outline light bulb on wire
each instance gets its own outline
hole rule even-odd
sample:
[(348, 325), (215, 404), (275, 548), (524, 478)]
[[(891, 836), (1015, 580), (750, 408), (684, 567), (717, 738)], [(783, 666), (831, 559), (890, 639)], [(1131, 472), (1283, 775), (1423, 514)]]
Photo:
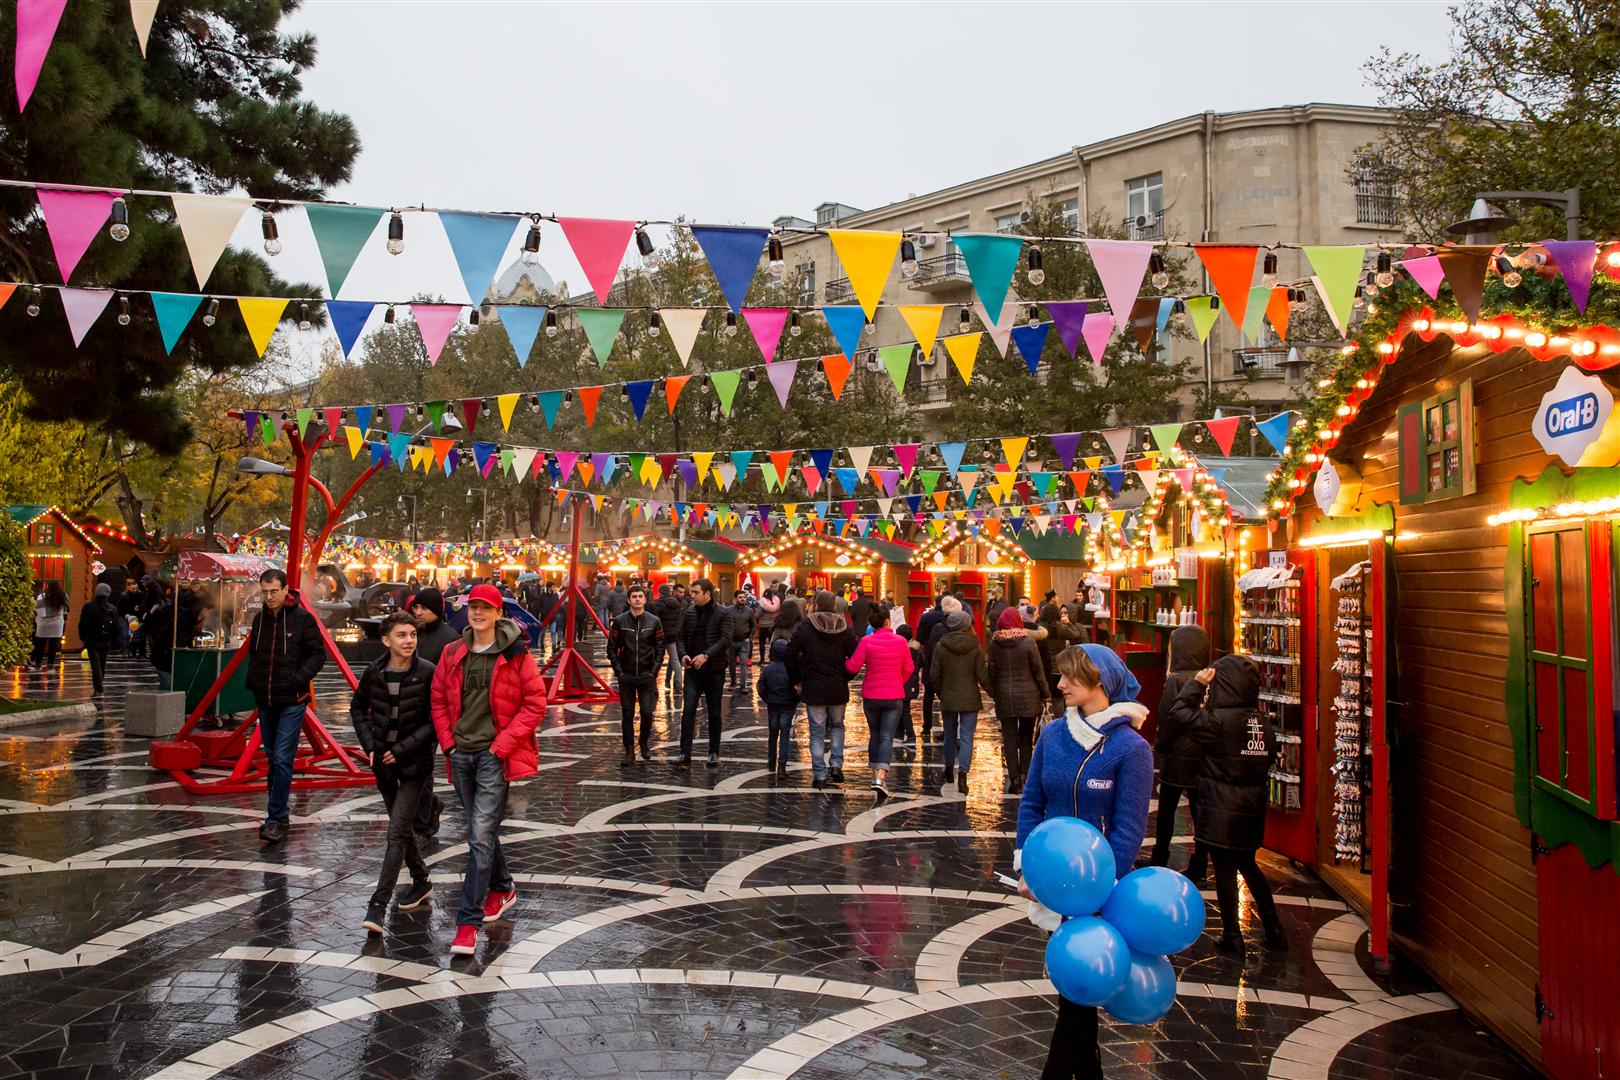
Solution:
[(959, 333), (968, 333), (971, 328), (971, 314), (968, 308), (964, 307), (960, 309), (959, 318)]
[(901, 276), (907, 279), (914, 278), (919, 271), (920, 265), (917, 258), (915, 244), (910, 236), (906, 236), (902, 238), (901, 249)]
[(402, 215), (398, 210), (393, 210), (388, 225), (386, 249), (391, 255), (401, 255), (404, 249), (404, 225)]
[(726, 337), (735, 337), (738, 332), (738, 324), (736, 312), (728, 311), (725, 320), (724, 332)]
[(1164, 259), (1161, 253), (1156, 250), (1150, 254), (1149, 269), (1151, 273), (1151, 283), (1154, 288), (1162, 290), (1168, 287), (1170, 283), (1170, 277), (1167, 271)]
[(545, 318), (544, 332), (547, 337), (553, 338), (557, 336), (559, 330), (557, 317), (555, 311), (548, 311)]
[(130, 304), (128, 295), (124, 294), (119, 296), (119, 312), (117, 316), (117, 323), (122, 326), (128, 326), (131, 322)]
[(34, 317), (39, 316), (41, 312), (40, 299), (39, 300), (41, 290), (36, 286), (30, 287), (30, 289), (26, 311), (29, 316)]
[(782, 243), (779, 237), (772, 235), (768, 241), (767, 247), (768, 269), (772, 277), (778, 282), (783, 280), (786, 268)]
[(267, 209), (263, 214), (261, 229), (264, 242), (263, 247), (266, 254), (270, 256), (279, 255), (283, 249), (276, 223), (271, 212)]
[(1039, 247), (1032, 245), (1027, 253), (1027, 267), (1026, 276), (1028, 281), (1031, 285), (1038, 286), (1044, 283), (1045, 277), (1042, 254)]
[(790, 315), (790, 321), (789, 332), (791, 336), (796, 337), (800, 336), (802, 332), (801, 317), (799, 312), (795, 308)]
[[(211, 327), (216, 324), (220, 301), (216, 299), (210, 298), (207, 304), (202, 318), (202, 322), (205, 327)], [(388, 310), (392, 311), (392, 307)]]
[(1392, 266), (1392, 258), (1389, 252), (1380, 250), (1375, 263), (1375, 283), (1381, 288), (1387, 288), (1393, 286), (1395, 278)]
[(110, 221), (109, 234), (114, 241), (121, 242), (127, 240), (130, 234), (128, 208), (124, 198), (120, 196), (114, 200), (110, 210)]
[(532, 220), (531, 225), (527, 233), (520, 257), (524, 265), (535, 266), (540, 262), (540, 249), (542, 237), (540, 222), (537, 217)]
[(299, 306), (299, 315), (298, 330), (306, 332), (312, 330), (312, 324), (310, 319), (309, 304), (301, 302)]
[(1278, 258), (1274, 250), (1268, 250), (1264, 256), (1261, 283), (1268, 288), (1276, 285), (1278, 281)]

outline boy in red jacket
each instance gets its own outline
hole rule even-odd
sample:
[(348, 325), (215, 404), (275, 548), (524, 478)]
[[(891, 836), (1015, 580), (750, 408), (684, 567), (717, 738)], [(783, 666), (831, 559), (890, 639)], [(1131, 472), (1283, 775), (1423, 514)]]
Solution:
[(501, 616), (503, 599), (495, 587), (483, 583), (470, 590), (467, 628), (460, 639), (445, 647), (432, 683), (432, 714), (438, 739), (448, 758), (450, 775), (468, 817), (468, 860), (457, 918), (458, 930), (450, 949), (453, 954), (470, 955), (475, 951), (477, 926), (498, 920), (516, 902), (516, 891), (498, 838), (509, 782), (535, 774), (539, 763), (535, 731), (546, 710), (545, 688), (521, 628), (513, 621)]

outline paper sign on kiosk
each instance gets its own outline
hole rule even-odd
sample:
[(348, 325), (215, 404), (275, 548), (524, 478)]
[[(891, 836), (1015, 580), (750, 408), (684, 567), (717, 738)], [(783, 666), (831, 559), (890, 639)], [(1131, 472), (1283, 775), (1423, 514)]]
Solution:
[(1608, 465), (1614, 461), (1587, 460), (1597, 454), (1611, 458), (1613, 453), (1603, 453), (1600, 445), (1612, 442), (1606, 431), (1613, 411), (1613, 396), (1607, 385), (1597, 376), (1584, 374), (1572, 365), (1565, 368), (1557, 382), (1542, 398), (1533, 422), (1533, 434), (1548, 455), (1561, 458), (1567, 465)]

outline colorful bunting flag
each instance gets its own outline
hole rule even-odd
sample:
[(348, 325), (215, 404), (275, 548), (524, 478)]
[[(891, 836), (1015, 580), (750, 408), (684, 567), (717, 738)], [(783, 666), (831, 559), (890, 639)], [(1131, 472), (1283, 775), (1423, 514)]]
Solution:
[(982, 303), (975, 301), (973, 307), (982, 325), (986, 326), (989, 335), (999, 355), (1005, 358), (1009, 347), (1014, 321), (1019, 313), (1017, 304), (1004, 307), (999, 319), (992, 319)]
[(1259, 248), (1254, 246), (1209, 244), (1200, 243), (1192, 245), (1209, 279), (1233, 323), (1240, 328), (1244, 327), (1250, 299), (1250, 290)]
[(822, 314), (846, 358), (853, 362), (859, 349), (861, 335), (868, 319), (861, 307), (849, 305), (824, 306), (821, 310)]
[(318, 203), (305, 203), (305, 211), (321, 257), (328, 284), (328, 294), (335, 298), (341, 290), (348, 274), (384, 214), (381, 208)]
[(501, 267), (517, 226), (517, 220), (509, 216), (480, 213), (442, 211), (437, 216), (448, 240), (471, 304), (476, 306), (483, 302)]
[(920, 444), (896, 444), (892, 446), (892, 450), (902, 470), (904, 476), (909, 477), (913, 471), (920, 448)]
[(495, 305), (495, 311), (513, 349), (520, 367), (525, 367), (547, 313), (547, 307), (536, 305), (503, 305)]
[(906, 381), (912, 366), (911, 360), (915, 345), (910, 341), (882, 347), (879, 351), (880, 360), (894, 384), (897, 394), (904, 395)]
[(171, 199), (199, 288), (204, 287), (218, 260), (228, 244), (244, 213), (255, 206), (252, 199), (237, 197), (175, 193)]
[(1214, 307), (1211, 296), (1192, 296), (1184, 301), (1187, 313), (1193, 325), (1199, 343), (1206, 341), (1218, 317), (1218, 310)]
[(20, 0), (16, 6), (15, 83), (19, 112), (24, 111), (33, 92), (65, 7), (67, 0)]
[(671, 308), (660, 310), (661, 320), (684, 367), (689, 367), (691, 353), (707, 313), (704, 308)]
[(1455, 299), (1470, 322), (1479, 321), (1485, 275), (1489, 269), (1494, 248), (1490, 246), (1460, 247), (1445, 247), (1437, 253), (1447, 283)]
[(1134, 432), (1130, 426), (1109, 429), (1100, 433), (1116, 461), (1123, 462), (1127, 455)]
[(680, 393), (692, 376), (667, 376), (664, 381), (669, 414), (673, 416)]
[(289, 301), (283, 298), (259, 298), (241, 297), (236, 301), (258, 355), (262, 358)]
[(851, 360), (842, 354), (830, 354), (822, 357), (822, 363), (831, 393), (835, 401), (840, 399), (842, 391), (853, 366)]
[(1279, 454), (1285, 453), (1288, 434), (1293, 420), (1293, 413), (1289, 410), (1264, 420), (1256, 420), (1254, 425)]
[(1115, 321), (1114, 317), (1111, 313), (1087, 312), (1082, 328), (1082, 334), (1095, 366), (1101, 366), (1108, 343), (1113, 334)]
[(1072, 432), (1049, 435), (1049, 439), (1065, 469), (1071, 467), (1082, 433)]
[(72, 338), (76, 347), (80, 345), (89, 330), (109, 304), (114, 294), (114, 290), (69, 288), (58, 289), (64, 307)]
[(769, 363), (775, 357), (783, 330), (788, 319), (789, 308), (743, 308), (742, 314), (759, 348), (763, 358)]
[[(63, 282), (67, 282), (77, 264), (106, 221), (114, 201), (121, 197), (119, 192), (108, 190), (66, 190), (38, 188), (36, 194)], [(22, 0), (19, 9), (30, 7), (30, 0)]]
[(594, 420), (597, 408), (604, 389), (602, 386), (578, 387), (578, 396), (588, 427), (594, 426)]
[(1302, 249), (1313, 269), (1315, 284), (1331, 319), (1340, 333), (1344, 333), (1349, 323), (1353, 309), (1354, 295), (1362, 273), (1365, 250), (1359, 246), (1307, 246)]
[(1086, 301), (1058, 301), (1046, 304), (1052, 323), (1057, 330), (1059, 338), (1070, 358), (1075, 358), (1080, 344), (1083, 324), (1086, 317), (1088, 305)]
[(785, 409), (798, 364), (797, 359), (790, 359), (766, 364), (767, 375), (778, 398), (780, 406)]
[(463, 305), (414, 303), (410, 305), (412, 316), (418, 327), (431, 366), (436, 365), (453, 329), (458, 323)]
[(587, 337), (599, 367), (604, 367), (612, 351), (627, 310), (626, 308), (576, 308), (576, 314)]
[(848, 230), (830, 229), (827, 233), (859, 303), (868, 319), (875, 319), (878, 306), (902, 239), (902, 233), (864, 230)]
[(1286, 340), (1291, 308), (1288, 296), (1289, 291), (1287, 287), (1277, 286), (1270, 289), (1266, 304), (1265, 315), (1280, 340)]
[(863, 446), (861, 447), (847, 447), (846, 452), (858, 475), (863, 475), (868, 471), (875, 446)]
[(557, 417), (566, 392), (559, 390), (539, 392), (538, 398), (546, 425), (548, 430), (554, 428)]
[(1224, 456), (1230, 456), (1232, 445), (1242, 416), (1232, 416), (1207, 420), (1203, 422), (1211, 434)]
[(1433, 255), (1403, 260), (1396, 264), (1407, 272), (1432, 299), (1437, 299), (1439, 289), (1444, 280), (1444, 272), (1438, 257)]
[(158, 0), (129, 0), (132, 19), (142, 57), (146, 57), (150, 31), (158, 4)]
[(639, 380), (626, 382), (624, 386), (631, 403), (637, 423), (641, 422), (648, 401), (654, 385), (654, 380)]
[(1589, 299), (1597, 253), (1597, 243), (1590, 240), (1556, 241), (1549, 240), (1543, 244), (1561, 273), (1574, 305), (1578, 311), (1584, 313)]
[(743, 305), (768, 237), (766, 229), (713, 226), (693, 226), (690, 231), (702, 250), (731, 310), (736, 313)]
[(372, 301), (345, 301), (329, 300), (325, 304), (330, 324), (339, 341), (345, 357), (350, 355), (375, 307)]
[(952, 236), (953, 241), (964, 259), (977, 296), (988, 315), (987, 323), (993, 324), (999, 320), (1012, 278), (1018, 264), (1023, 242), (1020, 237), (1001, 234), (963, 234)]
[(740, 369), (710, 372), (709, 377), (718, 398), (723, 414), (729, 417), (732, 409), (732, 404), (742, 376)]
[(1244, 319), (1240, 329), (1245, 342), (1251, 344), (1259, 343), (1269, 301), (1273, 290), (1265, 286), (1254, 286), (1249, 291), (1247, 298)]
[(593, 291), (598, 305), (605, 304), (625, 256), (635, 228), (635, 222), (607, 219), (558, 217), (558, 222)]
[(919, 346), (925, 356), (933, 352), (945, 305), (898, 305), (896, 309), (916, 339)]
[(1178, 422), (1152, 425), (1148, 425), (1155, 445), (1159, 453), (1168, 453), (1178, 440), (1182, 431), (1183, 425)]
[(946, 350), (965, 385), (971, 380), (982, 335), (981, 331), (972, 333), (948, 336), (943, 340)]
[(203, 296), (196, 294), (178, 294), (154, 292), (150, 296), (166, 352), (171, 354), (179, 338), (200, 306)]
[(498, 413), (504, 430), (509, 431), (511, 422), (516, 405), (520, 397), (518, 393), (506, 393), (496, 397)]
[(1026, 364), (1031, 375), (1036, 374), (1043, 349), (1051, 324), (1044, 322), (1022, 325), (1012, 328), (1011, 336)]
[[(1154, 248), (1153, 242), (1088, 239), (1084, 241), (1091, 259), (1101, 281), (1114, 323), (1127, 316), (1133, 307)], [(1094, 356), (1098, 355), (1098, 349), (1092, 349)], [(1088, 346), (1092, 339), (1088, 336)]]

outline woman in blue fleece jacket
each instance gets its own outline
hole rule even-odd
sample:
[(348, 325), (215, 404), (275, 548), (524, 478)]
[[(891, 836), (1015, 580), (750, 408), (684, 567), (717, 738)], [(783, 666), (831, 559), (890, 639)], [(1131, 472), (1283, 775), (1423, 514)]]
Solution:
[[(1089, 822), (1103, 833), (1113, 852), (1118, 876), (1130, 872), (1144, 838), (1153, 778), (1152, 747), (1137, 733), (1149, 710), (1134, 700), (1141, 688), (1119, 657), (1104, 645), (1080, 645), (1059, 652), (1055, 664), (1065, 708), (1062, 721), (1046, 724), (1035, 746), (1020, 805), (1015, 843), (1015, 868), (1021, 868), (1021, 850), (1031, 830), (1050, 817), (1073, 816)], [(1097, 1043), (1098, 1017), (1096, 1009), (1060, 998), (1058, 1013), (1042, 1080), (1099, 1080), (1103, 1076)], [(1020, 890), (1028, 899), (1035, 899), (1020, 878)]]

